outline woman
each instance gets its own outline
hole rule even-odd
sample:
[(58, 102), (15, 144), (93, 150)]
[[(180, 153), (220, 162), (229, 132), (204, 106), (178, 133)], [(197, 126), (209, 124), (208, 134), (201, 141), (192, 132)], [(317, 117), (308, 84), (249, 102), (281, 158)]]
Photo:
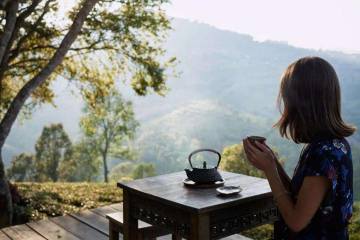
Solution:
[(282, 77), (278, 101), (282, 115), (279, 121), (275, 124), (279, 129), (281, 135), (291, 139), (296, 143), (305, 143), (292, 179), (288, 177), (271, 150), (265, 143), (255, 142), (251, 143), (249, 139), (243, 139), (245, 152), (250, 163), (264, 172), (268, 180), (281, 216), (280, 222), (275, 226), (275, 239), (333, 239), (340, 240), (349, 238), (348, 234), (347, 225), (352, 214), (353, 195), (352, 182), (352, 160), (350, 146), (345, 138), (353, 134), (356, 128), (342, 121), (340, 106), (340, 88), (338, 78), (334, 69), (327, 61), (318, 57), (305, 57), (294, 62), (287, 68)]

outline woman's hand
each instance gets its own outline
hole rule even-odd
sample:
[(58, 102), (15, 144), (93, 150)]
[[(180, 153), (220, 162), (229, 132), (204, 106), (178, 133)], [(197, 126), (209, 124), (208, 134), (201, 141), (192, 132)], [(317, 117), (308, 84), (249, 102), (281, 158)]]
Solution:
[(277, 167), (276, 166), (276, 159), (275, 155), (269, 147), (265, 144), (259, 143), (261, 142), (254, 141), (255, 145), (251, 143), (249, 139), (245, 138), (243, 141), (244, 150), (248, 160), (253, 166), (260, 170), (264, 171), (265, 173), (268, 171), (276, 171)]

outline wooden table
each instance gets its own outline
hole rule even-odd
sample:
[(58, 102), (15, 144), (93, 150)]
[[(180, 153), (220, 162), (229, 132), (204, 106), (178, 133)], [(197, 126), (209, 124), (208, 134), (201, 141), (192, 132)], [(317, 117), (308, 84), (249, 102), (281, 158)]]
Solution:
[(219, 196), (214, 188), (200, 189), (196, 189), (185, 187), (182, 181), (187, 177), (184, 171), (175, 173), (126, 182), (119, 182), (117, 186), (123, 189), (124, 216), (124, 240), (135, 240), (139, 220), (158, 226), (171, 231), (174, 235), (173, 239), (179, 239), (183, 238), (195, 240), (217, 239), (234, 234), (247, 229), (277, 220), (278, 213), (276, 208), (273, 203), (272, 194), (269, 186), (267, 180), (228, 172), (220, 172), (225, 181), (225, 185), (234, 185), (239, 186), (243, 189), (240, 194), (226, 197)]

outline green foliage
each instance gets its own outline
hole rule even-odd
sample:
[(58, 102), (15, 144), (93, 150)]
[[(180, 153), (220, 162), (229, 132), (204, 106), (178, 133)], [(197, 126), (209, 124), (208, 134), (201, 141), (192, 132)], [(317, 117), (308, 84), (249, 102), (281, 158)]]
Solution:
[[(56, 69), (48, 80), (34, 91), (31, 97), (31, 104), (25, 105), (30, 112), (36, 104), (52, 101), (54, 94), (50, 84), (58, 75), (73, 82), (79, 87), (87, 101), (92, 104), (98, 96), (105, 96), (113, 86), (116, 78), (121, 75), (130, 77), (131, 85), (137, 94), (144, 95), (153, 90), (160, 94), (164, 94), (166, 78), (165, 69), (174, 63), (174, 58), (159, 60), (165, 51), (161, 45), (166, 36), (165, 32), (170, 28), (170, 23), (162, 7), (166, 0), (135, 1), (131, 0), (115, 0), (111, 1), (99, 1), (88, 16), (79, 35), (68, 52), (63, 62)], [(70, 12), (64, 14), (64, 19), (58, 19), (63, 15), (60, 11), (58, 1), (51, 0), (41, 1), (34, 1), (20, 1), (18, 15), (24, 18), (16, 22), (18, 26), (13, 33), (14, 38), (7, 47), (12, 50), (6, 53), (5, 59), (0, 69), (0, 80), (2, 93), (0, 97), (0, 120), (9, 107), (11, 102), (20, 89), (43, 69), (58, 48), (61, 40), (68, 31), (70, 24), (81, 7), (84, 1), (74, 1), (70, 3), (74, 6)], [(1, 21), (0, 29), (4, 29), (6, 21)], [(27, 17), (26, 12), (30, 13)]]
[(109, 177), (111, 181), (116, 182), (122, 180), (127, 180), (138, 179), (153, 176), (157, 175), (156, 174), (156, 170), (153, 164), (145, 163), (123, 162), (113, 167), (110, 173)]
[(353, 167), (353, 175), (354, 179), (353, 180), (354, 196), (356, 200), (360, 200), (360, 146), (357, 144), (352, 144), (352, 149)]
[(30, 154), (23, 153), (19, 155), (14, 157), (11, 163), (11, 165), (7, 172), (7, 174), (8, 178), (13, 180), (16, 181), (29, 181), (33, 179), (34, 177), (34, 159), (35, 159), (34, 155)]
[(65, 171), (69, 170), (73, 165), (71, 158), (73, 154), (73, 150), (71, 142), (68, 136), (63, 128), (62, 124), (52, 124), (48, 126), (45, 126), (35, 146), (35, 155), (23, 153), (13, 158), (11, 165), (7, 173), (9, 178), (15, 181), (37, 181), (41, 182), (46, 181), (58, 181), (60, 176), (64, 181), (64, 177), (60, 175)]
[(84, 140), (72, 145), (68, 137), (61, 124), (53, 124), (44, 127), (35, 147), (36, 152), (35, 156), (30, 154), (23, 153), (13, 159), (11, 167), (8, 170), (8, 177), (13, 180), (18, 182), (25, 181), (35, 181), (39, 182), (50, 181), (67, 181), (71, 182), (88, 181), (94, 181), (98, 175), (100, 167), (100, 161), (95, 147), (93, 142), (88, 142)]
[(242, 144), (237, 144), (227, 147), (225, 147), (222, 154), (222, 160), (220, 166), (221, 169), (227, 171), (244, 174), (246, 175), (258, 177), (265, 177), (263, 172), (260, 171), (254, 167), (247, 161), (243, 146)]
[(132, 176), (131, 175), (135, 167), (136, 167), (134, 163), (132, 162), (122, 162), (112, 168), (109, 175), (109, 178), (111, 182), (116, 182), (122, 180), (132, 180)]
[[(12, 165), (8, 171), (9, 177), (16, 181), (35, 181), (39, 182), (52, 181), (68, 181), (72, 182), (85, 181), (93, 181), (97, 179), (99, 172), (102, 159), (104, 166), (105, 180), (108, 181), (107, 172), (108, 174), (107, 162), (109, 156), (127, 160), (134, 158), (134, 153), (129, 146), (129, 142), (133, 137), (138, 124), (135, 118), (131, 103), (123, 100), (118, 92), (112, 91), (110, 95), (97, 99), (97, 104), (93, 107), (88, 105), (84, 110), (85, 115), (81, 120), (81, 125), (83, 132), (83, 138), (73, 146), (68, 137), (61, 124), (53, 124), (44, 127), (42, 133), (35, 146), (36, 153), (35, 157), (30, 155), (22, 154), (13, 159)], [(144, 165), (144, 168), (139, 169), (137, 174), (146, 176), (154, 174), (149, 167)], [(132, 175), (129, 172), (127, 176)]]
[(131, 159), (134, 155), (129, 147), (129, 141), (133, 139), (136, 129), (139, 125), (135, 118), (131, 102), (123, 100), (123, 99), (119, 93), (115, 91), (111, 91), (109, 95), (104, 97), (97, 97), (95, 106), (87, 105), (84, 110), (84, 116), (82, 117), (80, 125), (85, 137), (86, 141), (91, 143), (98, 156), (102, 158), (104, 171), (104, 178), (107, 183), (108, 180), (108, 169), (107, 162), (109, 155), (119, 158)]
[(90, 142), (85, 140), (81, 140), (80, 142), (74, 144), (72, 148), (72, 152), (71, 157), (64, 159), (60, 167), (59, 172), (61, 181), (74, 182), (86, 181), (89, 182), (96, 180), (99, 173), (101, 163), (99, 158), (95, 147), (93, 142)]
[(64, 162), (71, 157), (72, 151), (72, 145), (70, 140), (68, 136), (64, 130), (62, 124), (52, 124), (49, 126), (45, 126), (35, 146), (35, 152), (36, 150), (34, 167), (35, 175), (34, 177), (36, 181), (42, 182), (47, 181), (58, 181), (59, 174), (59, 170)]
[(353, 211), (353, 216), (351, 220), (351, 225), (350, 223), (349, 228), (350, 240), (360, 240), (360, 202), (356, 202), (354, 205)]
[(273, 225), (267, 224), (265, 225), (254, 228), (241, 232), (241, 234), (252, 239), (257, 240), (272, 239), (273, 231)]
[(52, 217), (80, 211), (86, 209), (94, 208), (113, 203), (120, 202), (122, 199), (122, 192), (114, 184), (94, 183), (16, 183), (19, 192), (26, 204), (23, 210), (26, 213), (29, 220), (39, 220), (48, 217)]
[(132, 178), (135, 179), (139, 179), (147, 177), (154, 176), (156, 175), (156, 171), (153, 165), (151, 164), (141, 163), (136, 166), (132, 173)]

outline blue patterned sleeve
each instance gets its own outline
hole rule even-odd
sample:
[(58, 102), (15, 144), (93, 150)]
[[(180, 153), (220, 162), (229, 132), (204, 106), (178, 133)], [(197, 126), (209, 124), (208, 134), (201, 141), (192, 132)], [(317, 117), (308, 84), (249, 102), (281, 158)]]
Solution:
[(320, 143), (314, 147), (310, 154), (308, 161), (307, 161), (304, 173), (305, 176), (322, 176), (326, 177), (330, 180), (332, 185), (332, 188), (334, 191), (338, 183), (339, 165), (340, 160), (346, 155), (346, 150), (344, 145), (340, 142), (333, 141), (333, 142)]

